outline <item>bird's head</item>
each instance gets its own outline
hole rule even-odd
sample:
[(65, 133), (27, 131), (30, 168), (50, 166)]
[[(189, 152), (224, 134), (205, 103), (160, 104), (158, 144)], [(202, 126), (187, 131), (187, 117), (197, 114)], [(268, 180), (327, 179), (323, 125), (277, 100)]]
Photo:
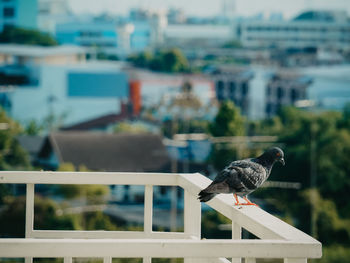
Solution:
[(271, 160), (274, 162), (279, 162), (283, 165), (285, 165), (284, 154), (282, 150), (280, 148), (276, 147), (273, 147), (266, 150), (267, 151), (263, 154), (265, 155)]

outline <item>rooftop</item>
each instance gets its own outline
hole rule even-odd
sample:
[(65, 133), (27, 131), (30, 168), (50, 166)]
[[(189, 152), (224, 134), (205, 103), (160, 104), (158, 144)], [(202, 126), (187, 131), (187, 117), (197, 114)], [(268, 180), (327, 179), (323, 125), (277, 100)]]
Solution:
[(347, 22), (348, 19), (346, 11), (332, 11), (310, 10), (312, 11), (307, 11), (300, 14), (293, 19), (295, 21), (307, 21), (332, 22)]
[(19, 56), (38, 57), (54, 56), (61, 55), (71, 55), (84, 54), (86, 53), (86, 49), (82, 47), (75, 46), (69, 45), (65, 45), (49, 47), (39, 46), (24, 45), (14, 44), (0, 44), (0, 54)]
[(76, 167), (83, 165), (92, 170), (99, 171), (122, 171), (126, 172), (135, 171), (144, 172), (169, 171), (170, 165), (170, 159), (160, 136), (151, 134), (108, 134), (97, 132), (91, 132), (76, 131), (72, 132), (60, 132), (52, 133), (46, 140), (39, 154), (40, 160), (49, 160), (53, 152), (60, 163), (70, 162)]

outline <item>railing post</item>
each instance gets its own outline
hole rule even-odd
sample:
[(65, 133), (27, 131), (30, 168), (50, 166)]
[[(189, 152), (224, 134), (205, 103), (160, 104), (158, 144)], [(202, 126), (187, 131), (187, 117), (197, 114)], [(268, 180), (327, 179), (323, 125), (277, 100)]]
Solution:
[(284, 263), (307, 263), (307, 258), (285, 258), (284, 261)]
[(34, 184), (27, 184), (26, 187), (26, 211), (25, 230), (25, 237), (28, 238), (32, 237), (33, 228), (34, 224)]
[[(185, 189), (184, 194), (184, 233), (194, 238), (199, 239), (201, 238), (201, 205), (200, 203), (195, 196), (192, 195), (187, 191)], [(184, 263), (206, 262), (205, 259), (201, 259), (185, 258)]]
[(144, 232), (149, 234), (152, 232), (152, 228), (153, 206), (153, 186), (151, 185), (145, 185), (144, 205)]
[(184, 231), (185, 233), (198, 239), (200, 239), (201, 235), (201, 205), (200, 203), (195, 196), (191, 195), (188, 191), (184, 190)]
[(104, 257), (103, 259), (103, 263), (112, 263), (112, 257)]
[[(153, 227), (152, 229), (153, 221), (152, 223), (153, 211), (153, 186), (151, 185), (145, 185), (144, 204), (144, 232), (151, 235)], [(152, 259), (150, 257), (147, 257), (143, 258), (143, 263), (151, 263)]]
[[(242, 230), (241, 226), (239, 226), (236, 222), (232, 221), (232, 239), (238, 240), (236, 239), (241, 239), (242, 235)], [(241, 258), (232, 258), (232, 263), (241, 263)]]
[(73, 262), (72, 257), (64, 257), (64, 263), (72, 263)]
[[(25, 221), (25, 237), (28, 238), (32, 237), (33, 230), (34, 226), (34, 191), (34, 184), (27, 184), (26, 187), (26, 209), (25, 216), (26, 214)], [(25, 263), (31, 263), (33, 262), (33, 258), (29, 257), (27, 258), (25, 258)]]

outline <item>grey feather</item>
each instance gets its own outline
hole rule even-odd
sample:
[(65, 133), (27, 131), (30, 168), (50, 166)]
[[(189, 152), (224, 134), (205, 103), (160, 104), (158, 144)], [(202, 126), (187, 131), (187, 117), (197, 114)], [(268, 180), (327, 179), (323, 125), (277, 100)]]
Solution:
[(262, 185), (266, 181), (270, 174), (274, 163), (277, 161), (284, 162), (282, 149), (275, 147), (268, 150), (262, 155), (256, 158), (252, 158), (243, 160), (233, 161), (219, 173), (211, 184), (206, 188), (200, 192), (198, 197), (201, 202), (205, 202), (210, 200), (216, 195), (220, 193), (234, 193), (243, 196), (248, 195)]

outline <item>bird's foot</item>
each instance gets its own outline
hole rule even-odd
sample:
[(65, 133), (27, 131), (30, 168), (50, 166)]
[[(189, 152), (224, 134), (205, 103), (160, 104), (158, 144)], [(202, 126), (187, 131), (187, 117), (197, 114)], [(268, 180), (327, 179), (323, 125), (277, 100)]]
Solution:
[(250, 201), (247, 197), (243, 197), (243, 199), (247, 202), (245, 203), (240, 204), (242, 205), (251, 205), (259, 207), (258, 205)]
[(247, 202), (245, 203), (243, 203), (239, 202), (238, 196), (235, 194), (234, 195), (235, 201), (236, 201), (234, 205), (236, 206), (245, 205), (251, 205), (259, 207), (258, 205), (252, 202), (245, 197), (242, 198)]

